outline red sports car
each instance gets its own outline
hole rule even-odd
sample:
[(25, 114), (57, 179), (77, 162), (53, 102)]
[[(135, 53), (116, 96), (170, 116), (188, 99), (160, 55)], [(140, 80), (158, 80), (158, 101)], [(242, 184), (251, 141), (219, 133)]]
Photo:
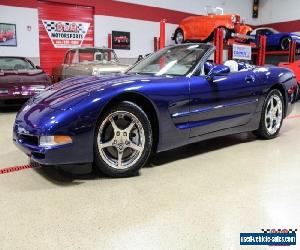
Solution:
[(120, 43), (128, 43), (129, 41), (129, 39), (125, 36), (117, 36), (119, 37), (115, 37), (114, 40), (115, 42)]
[(297, 99), (299, 99), (300, 97), (300, 60), (298, 60), (292, 63), (284, 62), (280, 62), (278, 66), (281, 67), (287, 68), (292, 70), (295, 74), (298, 85), (297, 94)]
[(5, 42), (6, 41), (14, 38), (14, 32), (12, 31), (3, 31), (1, 32), (0, 33), (0, 40), (1, 42)]
[[(217, 8), (212, 11), (207, 11), (207, 15), (190, 16), (186, 18), (181, 21), (172, 38), (176, 44), (180, 44), (189, 41), (205, 42), (213, 39), (214, 30), (217, 28), (224, 28), (224, 38), (227, 39), (231, 37), (231, 33), (238, 33), (243, 35), (247, 35), (251, 33), (252, 29), (250, 26), (242, 24), (241, 21), (240, 15), (236, 14), (223, 14), (223, 11), (221, 8)], [(221, 14), (216, 11), (221, 9)]]
[(43, 90), (52, 83), (51, 79), (39, 66), (35, 66), (29, 59), (22, 57), (11, 57), (1, 56), (0, 59), (0, 106), (3, 106), (19, 104), (21, 100), (27, 99), (39, 92)]

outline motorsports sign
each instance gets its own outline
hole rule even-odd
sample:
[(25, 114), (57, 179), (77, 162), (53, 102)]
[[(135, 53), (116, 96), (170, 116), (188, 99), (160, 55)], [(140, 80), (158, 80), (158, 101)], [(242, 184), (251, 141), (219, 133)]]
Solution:
[(73, 48), (80, 47), (84, 40), (90, 25), (90, 23), (82, 22), (55, 21), (53, 20), (42, 20), (44, 26), (52, 43), (55, 48)]

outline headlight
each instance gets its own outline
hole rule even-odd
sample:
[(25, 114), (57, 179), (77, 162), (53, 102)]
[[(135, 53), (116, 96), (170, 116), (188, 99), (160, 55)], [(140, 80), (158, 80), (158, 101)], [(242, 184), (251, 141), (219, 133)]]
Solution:
[[(27, 89), (33, 91), (41, 91), (45, 89), (45, 86), (43, 85), (32, 85), (28, 87)], [(23, 86), (24, 87), (26, 88), (27, 87)]]
[(236, 16), (234, 15), (233, 16), (232, 14), (231, 19), (234, 24), (237, 20)]
[(92, 76), (93, 74), (93, 76), (97, 76), (101, 73), (100, 69), (96, 68), (93, 68)]
[(68, 144), (73, 142), (72, 137), (64, 135), (57, 135), (53, 136), (40, 136), (39, 141), (39, 146), (44, 147), (48, 147), (62, 145)]

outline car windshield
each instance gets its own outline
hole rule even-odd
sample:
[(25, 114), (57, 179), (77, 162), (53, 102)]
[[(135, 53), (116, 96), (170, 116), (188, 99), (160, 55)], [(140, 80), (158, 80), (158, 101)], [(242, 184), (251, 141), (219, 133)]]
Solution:
[(21, 58), (1, 57), (3, 58), (0, 58), (0, 70), (27, 70), (32, 69), (34, 68), (32, 64), (25, 60)]
[(83, 48), (85, 49), (72, 50), (68, 52), (65, 61), (65, 63), (69, 64), (76, 63), (88, 63), (92, 62), (99, 63), (113, 63), (118, 62), (118, 58), (113, 50), (105, 49), (87, 48)]
[(167, 47), (149, 56), (137, 64), (132, 68), (127, 71), (127, 73), (146, 74), (152, 74), (157, 76), (164, 75), (168, 75), (183, 76), (187, 74), (196, 66), (199, 61), (204, 55), (211, 47), (211, 46), (203, 44), (188, 44), (184, 45), (179, 45), (175, 46)]
[(272, 28), (259, 28), (261, 29), (257, 29), (256, 32), (257, 35), (264, 35), (277, 34), (280, 32)]
[(278, 34), (280, 32), (272, 28), (267, 28), (274, 34)]
[(205, 7), (207, 15), (223, 15), (223, 8), (217, 7), (207, 6)]

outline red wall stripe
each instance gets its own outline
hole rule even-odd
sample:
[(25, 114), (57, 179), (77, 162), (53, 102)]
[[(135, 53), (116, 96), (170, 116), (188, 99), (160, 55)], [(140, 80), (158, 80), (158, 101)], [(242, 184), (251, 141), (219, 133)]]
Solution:
[[(66, 3), (76, 5), (78, 5), (94, 7), (95, 13), (97, 15), (103, 15), (128, 18), (150, 21), (155, 21), (157, 22), (163, 19), (166, 19), (168, 23), (178, 24), (182, 19), (193, 14), (184, 12), (176, 11), (168, 9), (156, 7), (153, 7), (135, 4), (115, 1), (111, 0), (88, 0), (90, 1), (82, 0), (54, 0), (51, 2)], [(37, 8), (38, 6), (38, 0), (1, 0), (0, 5), (4, 5), (20, 7)]]
[[(52, 2), (69, 3), (69, 4), (87, 6), (94, 7), (95, 13), (97, 15), (103, 15), (136, 19), (152, 21), (159, 21), (162, 19), (167, 19), (168, 23), (172, 23), (177, 24), (184, 18), (193, 14), (189, 13), (171, 10), (163, 8), (153, 7), (135, 4), (114, 1), (112, 0), (88, 0), (90, 1), (82, 0), (52, 0)], [(293, 32), (300, 31), (300, 20), (295, 20), (291, 21), (272, 23), (255, 26), (253, 28), (264, 27), (271, 27), (283, 32)], [(38, 4), (38, 0), (1, 0), (0, 5), (5, 5), (19, 7), (37, 8)]]
[(264, 27), (270, 27), (282, 32), (296, 32), (300, 31), (300, 20), (294, 20), (292, 21), (288, 21), (282, 22), (272, 23), (256, 26), (255, 27), (255, 28)]
[(153, 7), (134, 4), (130, 4), (122, 2), (108, 1), (107, 6), (110, 7), (105, 9), (99, 6), (96, 6), (95, 13), (99, 15), (104, 15), (120, 17), (137, 19), (141, 20), (154, 21), (158, 22), (162, 20), (162, 19), (166, 19), (168, 23), (178, 24), (182, 19), (193, 14), (189, 13), (175, 11), (157, 7)]
[(28, 0), (24, 1), (20, 0), (1, 0), (0, 3), (0, 5), (4, 5), (18, 7), (24, 7), (33, 8), (37, 8), (37, 0)]

